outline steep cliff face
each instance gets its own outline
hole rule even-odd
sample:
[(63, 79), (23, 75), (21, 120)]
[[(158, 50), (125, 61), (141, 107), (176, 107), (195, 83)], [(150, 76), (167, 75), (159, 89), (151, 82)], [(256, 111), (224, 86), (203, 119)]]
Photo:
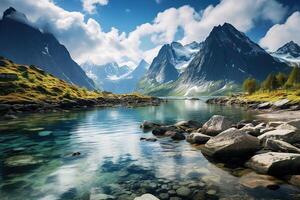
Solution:
[(89, 89), (95, 89), (93, 81), (89, 78), (81, 68), (71, 57), (66, 47), (59, 43), (57, 39), (50, 33), (44, 33), (32, 26), (31, 26), (26, 17), (23, 13), (20, 13), (13, 8), (9, 8), (4, 13), (2, 19), (0, 22), (0, 55), (8, 58), (18, 63), (31, 65), (30, 64), (39, 66), (44, 70), (59, 78), (82, 87), (85, 87)]

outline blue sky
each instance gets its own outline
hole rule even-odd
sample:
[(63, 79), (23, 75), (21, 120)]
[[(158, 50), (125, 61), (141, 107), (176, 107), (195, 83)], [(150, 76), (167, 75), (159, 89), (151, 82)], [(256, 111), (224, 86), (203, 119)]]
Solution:
[[(91, 17), (95, 19), (100, 22), (102, 27), (104, 31), (109, 31), (111, 27), (117, 27), (120, 31), (124, 31), (128, 33), (132, 31), (139, 25), (147, 22), (151, 22), (159, 12), (161, 12), (171, 7), (178, 8), (184, 5), (189, 5), (199, 12), (204, 9), (211, 4), (214, 5), (218, 4), (221, 0), (211, 0), (207, 1), (203, 0), (143, 0), (111, 0), (106, 6), (96, 5), (96, 12), (91, 14), (85, 12), (86, 17)], [(262, 38), (267, 31), (273, 24), (269, 22), (264, 21), (262, 22), (258, 21), (255, 27), (246, 34), (253, 40), (257, 42)], [(69, 11), (75, 11), (84, 12), (81, 0), (54, 0), (58, 5)], [(278, 0), (281, 4), (285, 5), (288, 9), (286, 16), (290, 15), (293, 11), (300, 10), (300, 1), (296, 0)]]
[(80, 64), (88, 62), (96, 65), (100, 65), (115, 61), (121, 65), (126, 64), (133, 67), (143, 59), (150, 63), (157, 54), (162, 45), (176, 41), (186, 44), (195, 41), (199, 42), (204, 41), (213, 27), (226, 22), (230, 23), (264, 48), (268, 50), (273, 51), (292, 40), (300, 44), (300, 0), (213, 0), (209, 1), (199, 0), (38, 0), (1, 0), (0, 7), (0, 13), (11, 6), (24, 13), (36, 27), (52, 33), (69, 51), (72, 57)]

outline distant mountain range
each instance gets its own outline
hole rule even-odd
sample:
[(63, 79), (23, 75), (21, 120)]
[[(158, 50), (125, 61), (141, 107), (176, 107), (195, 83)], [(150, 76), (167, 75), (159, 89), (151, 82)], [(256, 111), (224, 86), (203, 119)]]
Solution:
[(271, 53), (272, 56), (283, 62), (286, 62), (288, 65), (300, 67), (300, 46), (296, 43), (293, 41), (289, 41), (291, 42), (287, 43), (281, 47), (276, 51)]
[(122, 93), (130, 93), (134, 92), (137, 86), (138, 81), (143, 77), (149, 66), (149, 65), (146, 61), (142, 60), (134, 70), (132, 70), (127, 66), (120, 66), (116, 63), (110, 63), (103, 65), (98, 66), (96, 65), (85, 63), (87, 64), (82, 65), (88, 76), (93, 79), (97, 86), (103, 90), (121, 94)]
[(73, 84), (90, 89), (95, 89), (94, 83), (85, 73), (81, 68), (71, 57), (67, 49), (61, 44), (58, 41), (51, 33), (45, 33), (32, 26), (25, 15), (15, 10), (15, 9), (11, 7), (5, 11), (1, 20), (0, 21), (0, 55), (12, 60), (17, 63), (30, 65), (33, 64), (61, 79)]
[[(239, 90), (241, 84), (247, 77), (253, 77), (260, 81), (264, 80), (269, 73), (282, 71), (286, 72), (290, 69), (287, 64), (273, 57), (262, 48), (251, 40), (243, 33), (239, 31), (230, 24), (226, 23), (225, 24), (214, 27), (204, 42), (199, 44), (197, 48), (197, 52), (192, 54), (189, 58), (188, 65), (180, 72), (174, 64), (182, 60), (174, 55), (174, 51), (171, 45), (164, 45), (159, 52), (157, 56), (153, 61), (148, 71), (139, 84), (139, 91), (145, 93), (159, 96), (170, 95), (207, 95), (220, 94), (232, 91)], [(176, 43), (176, 47), (182, 47), (182, 45)]]

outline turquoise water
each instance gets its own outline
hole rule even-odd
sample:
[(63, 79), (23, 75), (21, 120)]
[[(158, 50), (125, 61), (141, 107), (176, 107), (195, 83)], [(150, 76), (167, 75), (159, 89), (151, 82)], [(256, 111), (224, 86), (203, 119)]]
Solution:
[[(138, 127), (143, 120), (147, 120), (170, 124), (182, 120), (196, 120), (204, 122), (215, 114), (226, 115), (234, 121), (252, 118), (253, 114), (238, 108), (207, 105), (201, 101), (185, 100), (174, 100), (157, 107), (124, 108), (120, 107), (115, 108), (95, 109), (77, 112), (24, 115), (15, 120), (0, 122), (0, 200), (13, 199), (42, 199), (46, 200), (59, 199), (132, 199), (137, 196), (148, 192), (167, 199), (173, 196), (178, 196), (175, 191), (180, 187), (188, 187), (190, 191), (189, 197), (185, 197), (181, 199), (189, 199), (194, 192), (207, 199), (229, 198), (234, 199), (296, 199), (295, 194), (299, 194), (299, 189), (283, 183), (277, 191), (264, 188), (256, 189), (248, 189), (240, 184), (240, 174), (247, 170), (241, 168), (235, 169), (227, 168), (219, 163), (211, 163), (204, 158), (199, 149), (185, 141), (175, 142), (168, 138), (159, 138), (157, 142), (140, 141), (140, 137), (152, 136), (151, 132), (144, 132)], [(76, 152), (80, 152), (73, 156), (71, 155)]]

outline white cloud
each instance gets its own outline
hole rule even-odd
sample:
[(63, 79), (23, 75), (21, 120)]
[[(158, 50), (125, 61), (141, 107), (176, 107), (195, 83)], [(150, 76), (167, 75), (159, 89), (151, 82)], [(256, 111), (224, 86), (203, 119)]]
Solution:
[[(216, 6), (209, 6), (201, 12), (197, 12), (191, 7), (187, 5), (179, 8), (169, 8), (162, 12), (158, 13), (153, 21), (139, 25), (136, 29), (129, 33), (120, 32), (117, 28), (113, 28), (108, 32), (104, 32), (98, 22), (91, 18), (85, 19), (84, 13), (76, 12), (70, 12), (61, 8), (51, 0), (41, 0), (37, 1), (33, 0), (2, 0), (0, 6), (0, 11), (3, 11), (10, 6), (12, 6), (26, 14), (31, 21), (38, 26), (51, 31), (58, 38), (60, 42), (66, 46), (75, 60), (80, 63), (89, 62), (97, 64), (102, 64), (115, 61), (120, 64), (127, 63), (136, 64), (143, 58), (150, 63), (162, 45), (173, 41), (180, 27), (183, 31), (182, 43), (188, 43), (194, 41), (203, 41), (214, 26), (227, 22), (231, 23), (242, 31), (247, 31), (254, 27), (256, 21), (261, 20), (269, 20), (274, 23), (280, 22), (286, 12), (285, 8), (275, 0), (223, 0)], [(153, 44), (153, 48), (143, 51), (140, 47), (144, 36), (150, 38)], [(94, 1), (91, 0), (83, 2), (89, 2), (89, 11), (93, 11), (95, 5), (108, 3), (108, 0)]]
[(97, 5), (101, 5), (103, 6), (108, 4), (108, 0), (82, 0), (82, 4), (84, 11), (87, 11), (89, 13), (94, 13), (96, 9), (96, 5), (99, 4)]
[(288, 18), (283, 24), (277, 24), (273, 26), (268, 30), (266, 34), (260, 41), (260, 45), (272, 51), (274, 51), (288, 42), (292, 40), (297, 43), (300, 44), (300, 12), (298, 11), (296, 12), (295, 12), (290, 16)]

